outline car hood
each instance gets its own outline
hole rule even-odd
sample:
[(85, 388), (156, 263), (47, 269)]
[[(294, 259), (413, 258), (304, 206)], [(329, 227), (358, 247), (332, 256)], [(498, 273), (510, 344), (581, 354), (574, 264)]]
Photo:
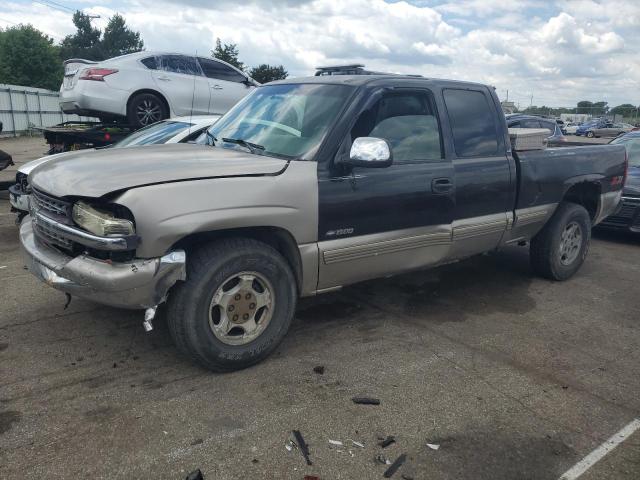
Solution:
[(72, 155), (77, 152), (61, 152), (61, 153), (45, 156), (35, 160), (26, 163), (19, 168), (17, 171), (26, 175), (29, 175), (34, 168), (46, 162), (68, 155)]
[(628, 170), (628, 174), (624, 188), (623, 194), (636, 196), (640, 196), (640, 167), (629, 166)]
[(134, 147), (122, 149), (108, 149), (88, 151), (80, 151), (47, 161), (34, 168), (29, 177), (30, 184), (37, 189), (57, 197), (72, 196), (98, 197), (111, 193), (145, 185), (207, 178), (255, 175), (271, 175), (280, 173), (286, 168), (288, 160), (246, 153), (242, 151), (202, 145), (186, 144), (166, 144)]

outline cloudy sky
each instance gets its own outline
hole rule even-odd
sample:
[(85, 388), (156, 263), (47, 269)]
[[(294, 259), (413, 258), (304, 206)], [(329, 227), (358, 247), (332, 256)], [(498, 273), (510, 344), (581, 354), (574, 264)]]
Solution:
[(242, 62), (251, 66), (261, 63), (282, 64), (295, 76), (312, 74), (315, 66), (359, 62), (372, 69), (437, 77), (478, 81), (495, 85), (501, 99), (509, 98), (524, 107), (532, 101), (534, 105), (571, 106), (583, 99), (607, 101), (612, 106), (622, 103), (640, 104), (640, 0), (412, 0), (406, 1), (380, 0), (73, 0), (3, 0), (0, 4), (0, 28), (19, 23), (31, 23), (57, 40), (74, 31), (70, 10), (79, 9), (102, 17), (94, 22), (102, 28), (108, 17), (117, 12), (123, 15), (131, 27), (140, 31), (148, 50), (166, 50), (207, 54), (217, 38), (239, 45)]

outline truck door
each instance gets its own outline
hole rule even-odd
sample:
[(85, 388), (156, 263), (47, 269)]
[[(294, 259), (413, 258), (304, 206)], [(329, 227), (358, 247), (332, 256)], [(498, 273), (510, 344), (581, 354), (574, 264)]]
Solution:
[(448, 127), (451, 133), (453, 160), (456, 182), (456, 204), (453, 225), (453, 246), (451, 254), (453, 258), (459, 258), (490, 250), (497, 247), (512, 217), (515, 187), (511, 183), (511, 177), (515, 178), (515, 172), (512, 173), (504, 142), (504, 134), (497, 121), (502, 112), (498, 112), (494, 101), (486, 89), (479, 88), (443, 88), (443, 96), (449, 118)]
[(392, 166), (384, 168), (347, 167), (337, 162), (319, 166), (319, 290), (441, 262), (446, 257), (450, 247), (451, 225), (453, 218), (455, 189), (452, 163), (443, 153), (440, 120), (432, 92), (427, 89), (395, 89), (382, 96), (358, 116), (343, 144), (347, 156), (352, 141), (359, 137), (377, 137), (390, 142), (393, 158)]

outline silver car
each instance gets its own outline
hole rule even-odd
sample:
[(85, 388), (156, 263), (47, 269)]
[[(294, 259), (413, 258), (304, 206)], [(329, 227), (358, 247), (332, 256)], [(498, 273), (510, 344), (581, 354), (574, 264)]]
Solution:
[(190, 115), (223, 114), (258, 85), (251, 77), (225, 62), (216, 59), (173, 53), (139, 52), (98, 62), (80, 59), (65, 60), (65, 71), (63, 83), (60, 89), (60, 107), (64, 112), (96, 117), (104, 121), (125, 118), (130, 125), (145, 126), (173, 116)]
[(586, 136), (591, 138), (596, 137), (615, 137), (621, 134), (631, 132), (634, 128), (634, 126), (629, 124), (623, 123), (607, 123), (601, 126), (597, 126), (592, 128), (587, 131)]

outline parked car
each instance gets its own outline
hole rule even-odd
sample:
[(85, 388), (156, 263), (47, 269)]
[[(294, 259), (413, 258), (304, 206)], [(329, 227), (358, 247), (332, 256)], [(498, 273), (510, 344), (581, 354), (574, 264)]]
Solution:
[(145, 310), (144, 327), (149, 331), (158, 305), (167, 300), (166, 316), (171, 334), (179, 349), (192, 360), (216, 372), (244, 368), (265, 358), (283, 339), (292, 321), (298, 297), (332, 291), (353, 283), (453, 261), (507, 246), (531, 241), (530, 256), (534, 271), (551, 280), (566, 280), (578, 271), (588, 252), (591, 228), (613, 212), (619, 202), (626, 169), (625, 148), (619, 144), (514, 152), (495, 89), (480, 84), (403, 76), (357, 76), (319, 76), (274, 82), (256, 89), (208, 130), (208, 145), (167, 145), (77, 152), (36, 167), (29, 176), (34, 191), (30, 217), (21, 222), (20, 239), (29, 271), (60, 291), (113, 306)]
[(634, 125), (623, 123), (599, 122), (590, 125), (586, 125), (581, 127), (576, 131), (576, 135), (584, 135), (590, 138), (599, 137), (615, 137), (621, 134), (627, 133), (635, 129)]
[(546, 129), (550, 131), (550, 135), (547, 139), (549, 146), (559, 146), (566, 142), (567, 140), (556, 120), (536, 116), (519, 114), (512, 114), (507, 116), (507, 124), (508, 128), (533, 128), (537, 129), (542, 128)]
[(621, 208), (614, 214), (604, 219), (600, 226), (607, 228), (628, 230), (633, 232), (640, 233), (640, 131), (634, 131), (614, 139), (609, 144), (616, 145), (625, 145), (628, 161), (628, 173), (622, 195)]
[(577, 130), (581, 124), (576, 122), (570, 122), (566, 123), (564, 128), (565, 130), (565, 134), (571, 134), (575, 135)]
[[(105, 148), (121, 148), (146, 145), (159, 144), (185, 143), (192, 141), (197, 141), (205, 130), (210, 127), (219, 119), (221, 115), (209, 115), (205, 116), (179, 117), (161, 121), (138, 130), (127, 137)], [(18, 214), (18, 222), (28, 213), (31, 190), (28, 181), (28, 176), (34, 168), (44, 163), (60, 157), (71, 152), (64, 152), (57, 154), (45, 156), (27, 163), (20, 167), (17, 172), (15, 184), (9, 187), (9, 198), (12, 211)]]
[[(3, 170), (8, 167), (14, 165), (14, 163), (11, 155), (1, 150), (0, 151), (0, 170)], [(3, 124), (0, 120), (0, 133), (2, 133), (3, 128)]]
[(221, 60), (173, 53), (153, 53), (145, 51), (97, 62), (80, 59), (65, 60), (65, 75), (60, 91), (60, 106), (64, 112), (100, 118), (102, 121), (123, 118), (130, 124), (138, 127), (145, 126), (170, 117), (184, 115), (223, 114), (258, 84), (243, 72)]

